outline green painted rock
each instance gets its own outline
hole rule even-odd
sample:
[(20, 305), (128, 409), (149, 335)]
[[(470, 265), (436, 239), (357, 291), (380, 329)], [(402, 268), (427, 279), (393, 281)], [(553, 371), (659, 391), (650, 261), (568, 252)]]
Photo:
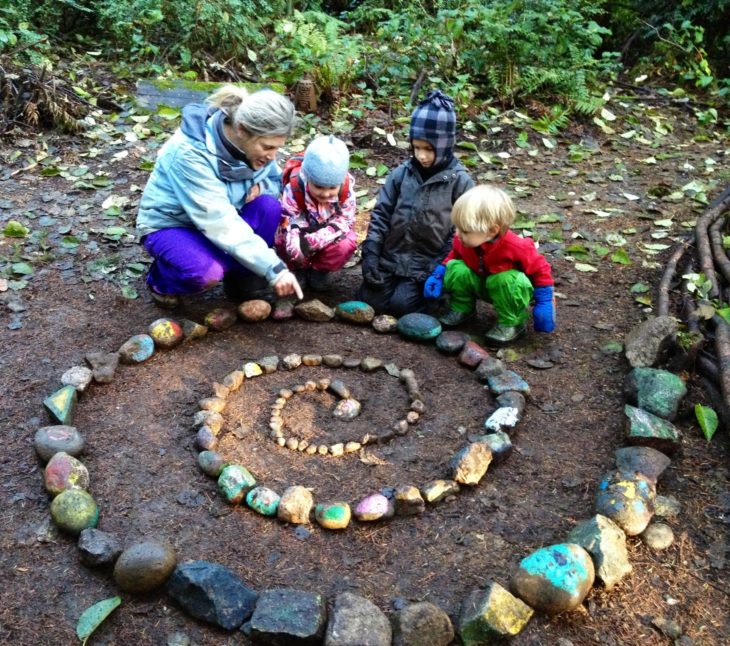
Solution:
[(648, 446), (671, 456), (681, 447), (681, 435), (678, 429), (670, 422), (639, 408), (634, 407), (627, 404), (624, 408), (627, 419), (627, 442), (632, 445), (639, 446)]
[(533, 609), (497, 583), (492, 582), (486, 590), (477, 590), (468, 595), (462, 603), (458, 625), (458, 631), (464, 646), (479, 646), (483, 644), (496, 643), (503, 639), (514, 636), (521, 632), (527, 624), (534, 613)]
[(250, 489), (256, 486), (256, 481), (249, 471), (243, 466), (234, 464), (225, 466), (222, 470), (218, 479), (218, 489), (230, 504), (239, 504), (244, 498)]
[(46, 398), (43, 402), (46, 408), (57, 421), (62, 425), (68, 425), (72, 422), (77, 403), (77, 391), (71, 384), (63, 387)]
[(348, 526), (351, 518), (351, 510), (349, 504), (345, 502), (334, 502), (328, 503), (317, 504), (315, 508), (315, 518), (322, 527), (335, 530), (344, 529)]
[(175, 569), (177, 558), (173, 548), (169, 544), (155, 541), (149, 541), (133, 545), (123, 551), (116, 562), (113, 573), (114, 579), (119, 587), (126, 592), (137, 593), (143, 593), (155, 589), (164, 583)]
[(89, 474), (86, 466), (74, 457), (64, 452), (59, 452), (52, 457), (46, 466), (44, 473), (44, 482), (46, 490), (52, 495), (55, 496), (68, 489), (80, 489), (87, 490), (90, 483)]
[(131, 364), (138, 364), (147, 360), (153, 355), (155, 348), (154, 340), (147, 334), (141, 334), (133, 336), (124, 343), (119, 349), (119, 358), (122, 363)]
[(435, 318), (426, 314), (416, 313), (412, 313), (401, 317), (398, 321), (397, 329), (400, 335), (407, 339), (421, 341), (427, 341), (437, 338), (442, 332), (442, 328), (440, 322)]
[(183, 341), (184, 337), (183, 327), (175, 320), (167, 318), (160, 318), (153, 322), (149, 327), (149, 335), (153, 340), (155, 346), (162, 349), (170, 349), (175, 347)]
[(257, 486), (250, 490), (246, 495), (246, 502), (249, 507), (258, 513), (264, 516), (276, 516), (281, 497), (274, 491), (264, 486)]
[(76, 427), (63, 425), (41, 427), (36, 433), (34, 439), (34, 447), (39, 457), (44, 461), (48, 461), (55, 453), (64, 452), (73, 456), (78, 456), (83, 452), (84, 446), (84, 438), (78, 431)]
[(668, 371), (645, 367), (637, 367), (627, 375), (624, 385), (624, 391), (628, 402), (648, 412), (670, 421), (675, 419), (681, 401), (687, 391), (684, 381), (677, 375)]
[(50, 513), (55, 524), (61, 529), (72, 534), (77, 535), (85, 529), (94, 527), (98, 524), (99, 511), (98, 507), (92, 496), (87, 491), (80, 489), (67, 489), (54, 498), (50, 507)]
[(364, 325), (370, 324), (373, 320), (375, 316), (374, 309), (367, 303), (360, 301), (347, 301), (337, 305), (335, 309), (336, 316), (342, 320), (352, 323)]

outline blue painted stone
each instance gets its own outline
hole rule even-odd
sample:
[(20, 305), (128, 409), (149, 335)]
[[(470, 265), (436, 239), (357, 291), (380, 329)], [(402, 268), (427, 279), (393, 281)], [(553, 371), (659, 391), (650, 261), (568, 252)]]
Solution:
[(442, 331), (441, 323), (435, 318), (426, 314), (416, 313), (411, 313), (401, 317), (398, 321), (398, 331), (403, 337), (411, 340), (426, 341), (434, 339), (440, 335)]
[(67, 385), (46, 398), (43, 402), (46, 408), (57, 421), (62, 425), (70, 425), (75, 412), (77, 401), (77, 390), (71, 385)]
[(570, 543), (563, 543), (538, 549), (522, 560), (510, 583), (510, 591), (520, 598), (531, 607), (547, 614), (556, 614), (577, 607), (584, 599), (594, 582), (595, 574), (593, 562), (587, 551), (578, 545)]
[(374, 309), (367, 303), (360, 301), (347, 301), (336, 306), (335, 311), (336, 316), (341, 319), (352, 323), (361, 324), (369, 324), (373, 321), (375, 314)]
[(596, 497), (596, 512), (612, 520), (629, 536), (639, 535), (647, 527), (654, 513), (654, 503), (656, 496), (653, 482), (640, 473), (624, 473), (617, 471), (609, 474), (603, 478), (599, 485)]
[(123, 363), (132, 364), (142, 363), (148, 359), (153, 355), (155, 348), (155, 344), (153, 338), (147, 334), (140, 334), (134, 336), (129, 339), (120, 347), (119, 352), (120, 359)]
[(498, 395), (511, 391), (518, 392), (529, 396), (530, 388), (527, 382), (515, 372), (510, 370), (507, 370), (499, 374), (488, 377), (487, 382), (489, 389), (493, 394)]
[(264, 516), (273, 516), (277, 514), (278, 508), (280, 501), (280, 497), (275, 491), (263, 486), (257, 486), (249, 491), (246, 496), (246, 502), (249, 507), (258, 513)]
[(218, 479), (218, 489), (230, 504), (237, 504), (241, 502), (250, 489), (256, 485), (256, 481), (249, 471), (244, 466), (234, 464), (225, 466), (222, 470)]

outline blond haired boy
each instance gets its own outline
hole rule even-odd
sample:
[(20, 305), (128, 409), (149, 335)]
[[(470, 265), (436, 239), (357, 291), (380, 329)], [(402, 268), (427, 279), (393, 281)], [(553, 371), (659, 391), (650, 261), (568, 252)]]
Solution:
[(534, 297), (533, 320), (535, 330), (539, 332), (552, 332), (555, 328), (554, 284), (550, 264), (537, 250), (532, 239), (520, 237), (510, 230), (516, 215), (514, 204), (508, 194), (499, 188), (488, 185), (477, 185), (466, 192), (454, 203), (451, 219), (456, 231), (451, 250), (425, 283), (424, 296), (428, 298), (438, 298), (444, 288), (449, 292), (449, 310), (439, 318), (444, 326), (457, 326), (474, 316), (476, 299), (487, 300), (493, 304), (497, 314), (497, 323), (484, 334), (487, 342), (496, 345), (509, 343), (525, 333), (529, 305)]

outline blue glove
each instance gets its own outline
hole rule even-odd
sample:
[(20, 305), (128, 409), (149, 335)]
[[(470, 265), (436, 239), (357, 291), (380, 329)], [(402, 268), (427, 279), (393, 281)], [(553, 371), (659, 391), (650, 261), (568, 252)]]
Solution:
[(534, 292), (535, 304), (533, 310), (533, 322), (535, 331), (548, 333), (553, 332), (556, 326), (555, 306), (553, 290), (553, 286), (544, 286), (542, 287), (535, 287)]
[(425, 298), (440, 298), (443, 288), (443, 278), (447, 269), (443, 264), (438, 264), (435, 268), (430, 277), (426, 280), (423, 293)]

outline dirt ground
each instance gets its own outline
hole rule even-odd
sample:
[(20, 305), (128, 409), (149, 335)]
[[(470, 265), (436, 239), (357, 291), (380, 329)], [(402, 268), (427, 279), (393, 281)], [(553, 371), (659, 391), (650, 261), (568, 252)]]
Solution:
[[(157, 355), (140, 367), (120, 366), (113, 384), (93, 386), (81, 397), (74, 422), (88, 442), (84, 460), (91, 475), (91, 490), (101, 508), (100, 528), (121, 536), (125, 546), (149, 537), (170, 541), (181, 559), (207, 559), (230, 567), (255, 589), (284, 586), (319, 591), (331, 600), (337, 592), (355, 590), (391, 614), (401, 603), (425, 600), (438, 604), (456, 621), (463, 596), (492, 579), (506, 586), (520, 559), (542, 546), (562, 541), (575, 525), (591, 516), (596, 483), (613, 465), (613, 451), (623, 444), (622, 381), (629, 368), (622, 355), (606, 351), (648, 314), (629, 289), (638, 282), (656, 286), (667, 250), (653, 257), (639, 252), (640, 244), (656, 242), (652, 219), (674, 218), (673, 238), (687, 231), (678, 224), (697, 215), (691, 201), (665, 202), (648, 195), (653, 186), (681, 187), (699, 174), (709, 156), (720, 160), (728, 142), (714, 133), (708, 141), (695, 141), (688, 111), (671, 112), (673, 128), (660, 149), (674, 153), (650, 166), (641, 161), (657, 151), (591, 130), (571, 132), (558, 148), (533, 156), (505, 140), (479, 144), (513, 155), (503, 164), (478, 163), (470, 170), (476, 179), (509, 186), (524, 217), (555, 213), (562, 217), (537, 228), (557, 279), (559, 329), (551, 336), (531, 334), (513, 345), (503, 359), (530, 383), (532, 393), (524, 419), (512, 438), (517, 449), (506, 463), (492, 467), (481, 484), (427, 510), (423, 516), (370, 524), (355, 524), (339, 534), (312, 526), (310, 535), (224, 503), (197, 466), (192, 421), (199, 400), (210, 395), (212, 384), (247, 361), (291, 352), (372, 356), (415, 370), (428, 409), (414, 433), (342, 458), (313, 457), (282, 449), (265, 437), (271, 405), (278, 389), (323, 376), (342, 378), (363, 403), (362, 415), (349, 425), (332, 420), (329, 395), (303, 397), (288, 411), (306, 433), (330, 443), (402, 418), (408, 402), (401, 385), (386, 373), (321, 367), (279, 372), (253, 380), (231, 397), (221, 451), (248, 466), (260, 482), (280, 492), (292, 483), (313, 487), (315, 498), (356, 500), (385, 486), (424, 482), (442, 476), (449, 457), (480, 429), (493, 404), (490, 395), (466, 368), (430, 347), (343, 323), (275, 322), (244, 324)], [(3, 436), (0, 535), (0, 645), (76, 644), (75, 625), (85, 607), (118, 593), (108, 571), (92, 571), (80, 565), (74, 539), (53, 529), (39, 461), (31, 445), (36, 429), (50, 423), (41, 401), (60, 386), (60, 376), (92, 350), (113, 351), (164, 313), (151, 302), (139, 274), (126, 280), (141, 296), (133, 301), (121, 296), (122, 266), (146, 261), (144, 254), (131, 239), (112, 240), (100, 233), (110, 224), (100, 204), (113, 193), (133, 196), (121, 215), (129, 227), (146, 173), (137, 166), (155, 148), (142, 142), (118, 143), (43, 137), (0, 147), (5, 173), (0, 184), (0, 225), (15, 218), (34, 230), (48, 227), (47, 245), (0, 238), (0, 262), (32, 261), (36, 271), (24, 289), (1, 292), (0, 423)], [(683, 449), (659, 483), (658, 492), (681, 502), (681, 513), (666, 520), (676, 534), (673, 546), (656, 554), (635, 537), (627, 540), (634, 571), (610, 593), (595, 587), (578, 610), (552, 618), (537, 615), (512, 643), (521, 646), (585, 645), (724, 645), (730, 632), (727, 545), (729, 509), (727, 429), (707, 444), (692, 416), (693, 404), (707, 400), (693, 378), (677, 424), (684, 434)], [(247, 638), (191, 620), (162, 592), (140, 597), (122, 594), (123, 602), (89, 642), (110, 646), (178, 643), (183, 634), (198, 645), (247, 644)], [(30, 156), (46, 145), (58, 164), (104, 168), (112, 185), (92, 193), (58, 176), (41, 177), (41, 165), (26, 170)], [(596, 243), (618, 230), (626, 232), (629, 266), (593, 256), (583, 260), (599, 271), (578, 271), (568, 252), (569, 245)], [(187, 301), (175, 315), (200, 321), (211, 308), (229, 304), (219, 290)], [(333, 293), (317, 296), (332, 305), (350, 299), (359, 281), (359, 266), (345, 270)], [(373, 141), (368, 160), (393, 167), (404, 153)], [(466, 329), (478, 339), (492, 321), (486, 305)], [(580, 162), (569, 162), (570, 144), (590, 140), (593, 152)], [(115, 271), (92, 272), (90, 263), (100, 257), (115, 256)], [(373, 197), (378, 189), (374, 179), (357, 169), (358, 186)], [(71, 232), (81, 240), (71, 253), (58, 242)], [(553, 366), (542, 370), (530, 364), (547, 357)], [(605, 218), (587, 211), (620, 208)], [(595, 190), (595, 201), (578, 199)], [(622, 182), (607, 178), (620, 171)]]

